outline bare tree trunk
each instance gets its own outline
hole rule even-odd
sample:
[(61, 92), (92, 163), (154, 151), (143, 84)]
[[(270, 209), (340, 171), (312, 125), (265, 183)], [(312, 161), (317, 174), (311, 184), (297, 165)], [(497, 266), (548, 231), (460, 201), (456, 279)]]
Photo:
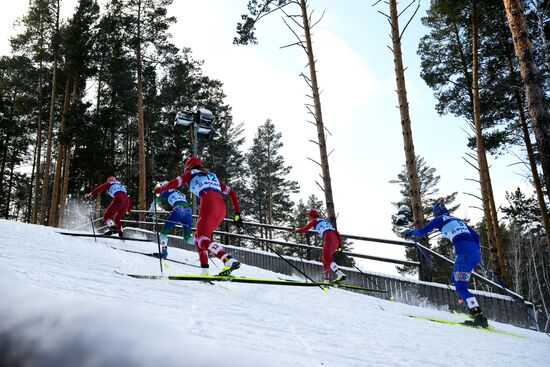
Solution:
[(29, 188), (29, 193), (25, 217), (25, 222), (27, 223), (31, 223), (32, 209), (33, 191), (34, 193), (33, 185), (36, 172), (35, 171), (35, 164), (37, 152), (36, 145), (33, 154), (33, 160), (31, 174), (29, 181), (30, 189)]
[(57, 7), (56, 8), (56, 26), (53, 45), (53, 53), (54, 57), (53, 64), (52, 80), (51, 95), (47, 146), (44, 171), (41, 201), (40, 220), (41, 223), (46, 224), (45, 221), (47, 211), (47, 200), (49, 185), (49, 173), (51, 161), (51, 155), (53, 139), (53, 129), (55, 118), (55, 109), (57, 82), (57, 66), (58, 60), (59, 38), (59, 28), (60, 6), (60, 0), (56, 0)]
[(529, 247), (531, 255), (531, 259), (533, 264), (534, 274), (534, 280), (545, 314), (547, 320), (550, 319), (550, 313), (548, 308), (546, 304), (545, 295), (542, 289), (541, 284), (542, 281), (539, 276), (537, 266), (537, 261), (536, 263), (537, 258), (533, 249), (534, 246), (531, 235), (529, 238)]
[[(32, 223), (35, 224), (37, 223), (39, 212), (39, 199), (40, 195), (38, 194), (40, 190), (40, 171), (42, 148), (41, 144), (42, 142), (42, 114), (43, 98), (42, 71), (41, 71), (39, 76), (38, 107), (37, 125), (36, 140), (35, 157), (34, 162), (34, 170), (35, 174), (34, 179), (33, 198), (32, 219)], [(41, 65), (40, 70), (42, 70), (42, 66)]]
[(38, 194), (40, 190), (40, 175), (42, 140), (42, 120), (43, 98), (43, 79), (44, 69), (43, 64), (44, 46), (44, 26), (41, 12), (40, 16), (39, 27), (39, 48), (40, 52), (38, 89), (37, 124), (35, 157), (34, 162), (34, 186), (31, 191), (33, 196), (32, 221), (33, 225), (37, 223), (39, 212), (39, 196)]
[[(409, 193), (411, 201), (414, 225), (417, 228), (424, 226), (424, 217), (420, 192), (420, 181), (418, 175), (416, 164), (416, 157), (412, 133), (404, 71), (401, 47), (401, 39), (396, 0), (389, 0), (392, 47), (394, 58), (394, 68), (396, 77), (397, 93), (400, 112), (405, 154)], [(420, 280), (431, 281), (432, 279), (429, 268), (424, 259), (417, 250), (417, 255), (420, 265), (419, 274)], [(428, 245), (427, 241), (423, 241), (424, 245)]]
[(520, 73), (524, 83), (525, 88), (525, 92), (539, 150), (542, 169), (547, 196), (550, 198), (550, 116), (544, 90), (542, 76), (535, 62), (532, 45), (529, 39), (529, 32), (525, 18), (523, 8), (520, 0), (504, 0), (504, 4), (516, 55), (519, 61)]
[[(273, 224), (273, 186), (272, 182), (273, 178), (272, 167), (272, 151), (270, 142), (268, 142), (267, 151), (267, 185), (268, 203), (267, 224)], [(272, 239), (273, 232), (270, 228), (265, 230), (268, 238)]]
[[(546, 234), (547, 244), (550, 248), (550, 219), (548, 213), (548, 209), (545, 201), (540, 178), (537, 167), (537, 164), (530, 136), (527, 120), (524, 110), (524, 102), (518, 89), (514, 87), (514, 98), (517, 108), (519, 116), (519, 120), (523, 139), (526, 149), (530, 168), (539, 206), (541, 211), (541, 220), (545, 229)], [(511, 50), (507, 50), (507, 58), (510, 75), (515, 82), (517, 73), (514, 70), (514, 64), (512, 59), (513, 55)]]
[(65, 139), (66, 126), (66, 122), (68, 114), (70, 90), (70, 77), (67, 77), (64, 94), (63, 110), (62, 113), (60, 130), (58, 136), (57, 157), (56, 166), (53, 185), (51, 199), (49, 221), (49, 226), (58, 226), (58, 216), (59, 196), (62, 168), (64, 164), (63, 159), (65, 156), (65, 144), (62, 139)]
[(5, 201), (5, 219), (9, 219), (9, 211), (11, 203), (11, 193), (13, 188), (13, 184), (14, 170), (16, 157), (18, 153), (16, 146), (17, 146), (17, 138), (14, 142), (14, 147), (11, 159), (10, 166), (10, 174), (8, 182), (7, 195)]
[(507, 284), (508, 278), (505, 267), (499, 233), (498, 220), (496, 216), (496, 210), (492, 193), (489, 170), (482, 132), (480, 105), (479, 87), (478, 83), (479, 77), (478, 37), (477, 0), (473, 0), (472, 13), (472, 41), (473, 63), (472, 82), (473, 80), (473, 102), (474, 120), (476, 136), (476, 148), (479, 167), (480, 181), (484, 212), (488, 233), (493, 235), (493, 241), (491, 241), (491, 235), (488, 236), (490, 244), (490, 260), (492, 269), (501, 281)]
[[(545, 23), (548, 22), (548, 17), (545, 13), (544, 4), (545, 0), (531, 0), (532, 5), (535, 10), (535, 14), (537, 21), (537, 25), (540, 43), (542, 46), (541, 48), (544, 55), (544, 62), (549, 64), (550, 60), (549, 49), (547, 40), (545, 32)], [(550, 9), (550, 3), (546, 2), (546, 11), (548, 12)]]
[[(141, 11), (142, 5), (141, 0), (138, 3), (137, 30), (137, 43), (135, 52), (136, 54), (137, 80), (137, 112), (138, 138), (139, 144), (138, 148), (139, 160), (139, 210), (146, 210), (146, 177), (145, 146), (144, 130), (143, 93), (142, 75), (141, 36)], [(143, 214), (140, 214), (140, 220), (143, 220)]]
[[(59, 225), (63, 225), (64, 221), (65, 212), (67, 201), (68, 185), (69, 181), (70, 171), (72, 143), (72, 137), (73, 133), (71, 130), (67, 139), (67, 143), (65, 144), (64, 159), (63, 176), (63, 180), (61, 188), (60, 205), (59, 221)], [(71, 100), (71, 105), (74, 109), (76, 107), (78, 88), (78, 78), (76, 75), (73, 79), (73, 86)]]
[(309, 18), (307, 12), (307, 5), (306, 0), (300, 0), (300, 4), (305, 35), (309, 69), (310, 73), (310, 83), (314, 105), (315, 114), (314, 115), (317, 129), (317, 133), (320, 155), (324, 191), (326, 204), (327, 214), (329, 220), (337, 229), (337, 220), (335, 211), (330, 172), (326, 144), (326, 139), (322, 114), (321, 104), (314, 57), (310, 29)]
[(65, 162), (63, 170), (63, 180), (62, 187), (61, 196), (60, 200), (59, 225), (63, 225), (65, 218), (65, 213), (67, 201), (68, 187), (70, 172), (70, 166), (72, 154), (72, 144), (70, 143), (66, 146), (64, 154), (65, 154), (64, 161)]
[(526, 117), (523, 109), (523, 105), (518, 91), (516, 91), (516, 100), (520, 117), (520, 124), (523, 134), (523, 138), (527, 152), (529, 164), (530, 168), (539, 206), (541, 211), (541, 220), (545, 229), (546, 239), (547, 244), (550, 248), (550, 219), (548, 213), (548, 209), (545, 202), (540, 179), (537, 168), (536, 161), (530, 137)]

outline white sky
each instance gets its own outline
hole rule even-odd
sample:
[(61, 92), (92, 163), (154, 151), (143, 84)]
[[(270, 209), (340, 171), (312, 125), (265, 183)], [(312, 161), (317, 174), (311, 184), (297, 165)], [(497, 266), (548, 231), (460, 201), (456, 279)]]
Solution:
[[(383, 2), (373, 9), (372, 1), (358, 0), (337, 1), (309, 0), (317, 15), (326, 10), (324, 18), (314, 30), (313, 37), (325, 126), (332, 134), (328, 139), (328, 151), (335, 150), (329, 158), (339, 230), (344, 233), (386, 238), (393, 238), (390, 216), (396, 212), (391, 202), (400, 199), (398, 186), (388, 183), (401, 171), (404, 160), (403, 144), (395, 85), (393, 58), (389, 48), (389, 24), (376, 10), (388, 12)], [(279, 49), (294, 41), (293, 34), (285, 27), (280, 14), (273, 14), (259, 22), (257, 29), (259, 45), (237, 46), (232, 44), (237, 22), (245, 12), (247, 1), (207, 0), (176, 0), (169, 10), (179, 21), (171, 30), (176, 47), (191, 47), (195, 58), (204, 60), (204, 73), (223, 82), (228, 104), (232, 106), (235, 123), (244, 122), (249, 143), (258, 126), (270, 117), (283, 135), (284, 146), (282, 153), (293, 168), (290, 178), (297, 180), (301, 187), (300, 198), (306, 199), (311, 192), (324, 199), (314, 180), (319, 180), (320, 169), (306, 157), (319, 160), (318, 150), (308, 139), (316, 139), (316, 128), (311, 125), (304, 104), (310, 102), (306, 96), (309, 92), (299, 74), (308, 73), (305, 54), (298, 47)], [(458, 202), (463, 205), (456, 215), (477, 221), (481, 220), (481, 212), (468, 206), (478, 205), (477, 200), (463, 193), (479, 194), (478, 184), (466, 179), (477, 179), (477, 172), (462, 159), (467, 148), (466, 123), (451, 116), (438, 116), (434, 109), (435, 101), (433, 94), (420, 77), (420, 60), (416, 52), (419, 40), (428, 31), (421, 25), (420, 17), (424, 15), (429, 1), (423, 1), (421, 9), (403, 37), (403, 54), (415, 150), (441, 176), (440, 194), (459, 191)], [(519, 186), (526, 187), (525, 170), (519, 166), (509, 167), (518, 160), (512, 155), (496, 159), (490, 158), (492, 181), (497, 205), (505, 204), (504, 194)], [(0, 0), (3, 9), (0, 15), (0, 55), (9, 54), (8, 38), (15, 33), (11, 26), (16, 18), (24, 14), (29, 2)], [(402, 248), (372, 245), (365, 252), (390, 257), (402, 257)], [(64, 12), (69, 16), (77, 0), (63, 0)]]
[[(133, 279), (113, 272), (159, 275), (159, 260), (110, 248), (112, 247), (148, 252), (156, 251), (157, 245), (153, 243), (72, 237), (56, 234), (54, 228), (0, 220), (0, 337), (2, 349), (0, 366), (98, 366), (167, 367), (178, 366), (207, 367), (233, 365), (241, 367), (313, 367), (366, 367), (399, 366), (452, 367), (459, 365), (540, 367), (548, 365), (549, 339), (545, 334), (489, 320), (494, 329), (524, 337), (520, 338), (454, 325), (446, 325), (406, 316), (417, 315), (459, 322), (464, 322), (463, 315), (451, 314), (444, 307), (434, 308), (421, 299), (419, 307), (398, 302), (402, 294), (395, 294), (395, 302), (332, 288), (326, 294), (318, 288), (228, 283), (207, 284), (196, 282)], [(284, 275), (243, 264), (234, 275), (275, 279)], [(165, 261), (164, 274), (197, 274), (200, 269)], [(170, 247), (170, 258), (196, 265), (198, 254)], [(221, 262), (215, 258), (210, 269), (213, 274)]]

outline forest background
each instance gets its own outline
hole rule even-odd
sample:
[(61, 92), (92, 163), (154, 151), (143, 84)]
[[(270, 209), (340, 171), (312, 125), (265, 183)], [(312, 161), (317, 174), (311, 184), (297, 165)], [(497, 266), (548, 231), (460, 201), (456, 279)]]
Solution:
[[(98, 2), (85, 0), (41, 1), (9, 3), (1, 14), (0, 49), (2, 56), (2, 156), (1, 217), (58, 226), (73, 207), (80, 209), (82, 195), (114, 173), (137, 198), (140, 183), (138, 155), (140, 147), (136, 115), (136, 75), (141, 72), (144, 112), (144, 153), (147, 159), (145, 184), (149, 204), (151, 187), (156, 181), (169, 179), (181, 172), (181, 161), (191, 150), (188, 133), (172, 128), (176, 110), (188, 104), (210, 108), (216, 117), (214, 136), (200, 145), (206, 164), (237, 189), (242, 199), (244, 219), (288, 225), (303, 225), (308, 207), (323, 205), (317, 161), (316, 133), (306, 109), (310, 92), (300, 75), (308, 62), (299, 48), (280, 48), (294, 42), (280, 14), (263, 18), (256, 28), (257, 45), (235, 46), (236, 26), (247, 9), (245, 2), (215, 0), (203, 1), (133, 0)], [(337, 2), (322, 0), (309, 3), (315, 17), (324, 17), (315, 27), (313, 37), (327, 139), (338, 228), (341, 232), (386, 238), (394, 236), (391, 218), (401, 202), (406, 201), (402, 192), (403, 144), (388, 24), (385, 3), (372, 4), (364, 1)], [(471, 161), (472, 143), (468, 106), (441, 97), (442, 86), (429, 80), (431, 58), (435, 53), (419, 47), (419, 43), (430, 44), (430, 30), (438, 34), (437, 23), (426, 21), (426, 13), (446, 1), (414, 2), (405, 18), (419, 8), (401, 39), (414, 143), (420, 167), (427, 170), (425, 204), (439, 197), (448, 197), (457, 215), (476, 225), (482, 221), (478, 174)], [(516, 127), (514, 113), (487, 116), (488, 155), (494, 196), (504, 227), (508, 259), (514, 276), (514, 289), (522, 288), (522, 263), (511, 238), (524, 232), (512, 228), (515, 222), (533, 224), (531, 215), (537, 211), (529, 169), (523, 162), (526, 155)], [(541, 69), (546, 78), (548, 69), (544, 27), (549, 4), (542, 1), (524, 1), (533, 31), (531, 38), (542, 60)], [(406, 257), (401, 248), (376, 246), (353, 250), (388, 257)], [(506, 18), (492, 17), (495, 23), (485, 22), (480, 33), (485, 50), (491, 50), (491, 32)], [(142, 68), (137, 68), (136, 31), (141, 23)], [(369, 270), (394, 273), (393, 265), (368, 262)], [(464, 17), (462, 36), (468, 39), (469, 10), (467, 6), (457, 11)], [(48, 135), (51, 139), (51, 161), (45, 165)], [(52, 190), (67, 199), (52, 205)], [(506, 69), (484, 69), (497, 79)], [(49, 109), (55, 79), (54, 111)], [(136, 5), (142, 3), (144, 11), (138, 14)], [(444, 65), (452, 65), (452, 60), (438, 60)], [(482, 86), (489, 95), (491, 83)], [(532, 237), (515, 239), (521, 244)], [(42, 144), (37, 150), (38, 130)]]

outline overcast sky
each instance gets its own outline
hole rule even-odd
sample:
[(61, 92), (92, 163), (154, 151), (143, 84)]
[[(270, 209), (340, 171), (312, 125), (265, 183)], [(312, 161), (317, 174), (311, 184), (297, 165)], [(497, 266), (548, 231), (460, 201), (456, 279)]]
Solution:
[[(328, 139), (335, 206), (338, 216), (338, 226), (342, 233), (388, 238), (392, 238), (390, 217), (396, 210), (391, 203), (400, 199), (398, 186), (390, 183), (402, 169), (404, 162), (403, 143), (395, 84), (393, 58), (390, 50), (389, 27), (386, 19), (378, 11), (389, 12), (384, 2), (372, 8), (372, 1), (362, 0), (331, 1), (327, 0), (309, 0), (310, 7), (315, 9), (314, 19), (325, 11), (323, 19), (314, 29), (313, 37), (324, 122), (331, 134)], [(297, 180), (301, 187), (299, 198), (305, 199), (312, 193), (324, 198), (315, 181), (321, 182), (319, 167), (307, 158), (319, 160), (318, 148), (308, 140), (316, 138), (316, 128), (306, 121), (311, 120), (304, 105), (310, 102), (306, 94), (310, 94), (299, 73), (308, 73), (306, 54), (297, 47), (280, 49), (296, 40), (284, 24), (281, 12), (262, 19), (257, 28), (258, 45), (238, 46), (232, 44), (237, 22), (246, 10), (247, 0), (176, 0), (168, 12), (177, 17), (177, 24), (172, 27), (173, 42), (179, 47), (190, 47), (196, 59), (204, 60), (204, 74), (223, 82), (228, 104), (232, 106), (235, 123), (244, 122), (249, 145), (258, 126), (270, 118), (283, 135), (284, 146), (281, 152), (293, 169), (290, 178)], [(456, 214), (479, 222), (482, 212), (470, 206), (480, 204), (466, 193), (479, 195), (479, 185), (467, 179), (477, 179), (477, 172), (463, 160), (467, 147), (466, 122), (451, 116), (440, 116), (435, 112), (433, 92), (420, 77), (420, 59), (416, 52), (419, 40), (428, 31), (420, 23), (429, 1), (424, 0), (420, 10), (403, 37), (402, 44), (415, 150), (441, 176), (440, 191), (442, 195), (457, 191), (461, 208)], [(493, 187), (498, 204), (505, 204), (504, 192), (526, 187), (525, 170), (519, 165), (509, 166), (519, 160), (516, 156), (510, 155), (496, 159), (489, 157)], [(8, 38), (14, 34), (12, 22), (25, 13), (29, 1), (0, 1), (0, 55), (9, 54)], [(402, 249), (377, 245), (362, 245), (366, 252), (391, 257), (402, 257)], [(64, 14), (68, 16), (76, 4), (76, 0), (62, 0)], [(410, 15), (410, 11), (401, 17), (403, 25)]]

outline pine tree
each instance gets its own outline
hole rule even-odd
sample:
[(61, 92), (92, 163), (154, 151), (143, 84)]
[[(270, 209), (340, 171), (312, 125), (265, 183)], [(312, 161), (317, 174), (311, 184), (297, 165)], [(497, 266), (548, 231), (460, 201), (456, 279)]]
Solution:
[[(424, 216), (429, 217), (432, 213), (432, 208), (435, 202), (442, 199), (451, 213), (455, 211), (459, 206), (453, 204), (456, 199), (457, 191), (440, 198), (438, 185), (440, 180), (440, 176), (435, 174), (436, 169), (428, 165), (422, 157), (416, 156), (416, 163), (420, 185), (420, 192), (421, 200), (424, 205), (422, 209)], [(405, 169), (397, 175), (397, 179), (389, 182), (399, 185), (402, 198), (399, 202), (393, 203), (397, 210), (402, 204), (410, 207), (411, 200), (410, 195), (407, 172)], [(447, 282), (448, 278), (447, 265), (437, 259), (432, 259), (434, 267), (432, 270), (433, 281), (440, 282)], [(452, 244), (447, 239), (441, 239), (433, 249), (447, 256), (451, 254)], [(405, 252), (406, 258), (410, 260), (418, 261), (418, 256), (422, 256), (416, 248), (408, 247)], [(415, 266), (404, 265), (396, 269), (402, 274), (414, 274), (418, 270)], [(402, 228), (394, 226), (393, 230), (397, 235), (401, 235)]]
[[(322, 113), (319, 84), (317, 78), (316, 61), (313, 50), (312, 30), (318, 22), (312, 21), (312, 12), (309, 13), (307, 0), (290, 1), (286, 0), (261, 0), (249, 0), (248, 5), (249, 14), (241, 16), (243, 23), (238, 23), (237, 28), (238, 37), (234, 38), (233, 44), (253, 44), (257, 43), (255, 32), (256, 23), (265, 16), (278, 10), (282, 11), (286, 18), (285, 23), (297, 39), (290, 46), (298, 46), (306, 53), (309, 76), (301, 74), (311, 91), (312, 104), (306, 104), (308, 111), (314, 120), (313, 124), (316, 126), (317, 138), (316, 144), (318, 144), (320, 156), (320, 163), (318, 163), (322, 170), (323, 188), (327, 210), (327, 217), (337, 229), (337, 221), (332, 190), (332, 184), (327, 151), (325, 125)], [(296, 25), (298, 31), (292, 28), (289, 23)], [(293, 8), (296, 13), (288, 12), (288, 8)], [(303, 37), (297, 34), (303, 31)], [(301, 24), (295, 19), (301, 19)]]
[[(14, 212), (12, 205), (13, 198), (20, 195), (22, 189), (29, 192), (24, 186), (29, 186), (30, 177), (25, 174), (15, 172), (19, 165), (32, 161), (27, 152), (27, 148), (31, 140), (31, 131), (35, 128), (29, 123), (36, 114), (36, 95), (34, 90), (37, 73), (31, 60), (22, 56), (8, 57), (0, 57), (0, 200), (2, 204), (0, 211), (2, 218), (12, 218), (23, 220), (27, 218), (31, 203), (26, 201), (27, 211), (18, 210)], [(20, 201), (17, 206), (22, 207)]]
[(509, 265), (513, 289), (517, 293), (526, 295), (536, 306), (539, 311), (538, 315), (539, 325), (543, 325), (544, 332), (550, 330), (550, 284), (548, 280), (550, 275), (550, 252), (545, 243), (545, 232), (541, 221), (540, 210), (534, 197), (527, 197), (519, 188), (512, 192), (506, 192), (506, 198), (509, 205), (502, 208), (508, 222), (509, 240), (507, 244), (507, 261)]
[(288, 223), (293, 204), (289, 196), (299, 191), (298, 183), (286, 178), (293, 167), (285, 165), (284, 157), (279, 152), (283, 145), (281, 139), (283, 135), (275, 130), (275, 126), (269, 119), (259, 127), (249, 151), (246, 155), (247, 169), (247, 185), (248, 189), (243, 196), (243, 206), (251, 218), (262, 223), (273, 224), (283, 224)]
[(139, 184), (138, 193), (138, 205), (141, 210), (146, 210), (147, 194), (147, 177), (145, 135), (144, 74), (145, 69), (159, 60), (168, 52), (173, 51), (174, 47), (168, 40), (170, 36), (168, 32), (169, 26), (175, 22), (175, 18), (167, 16), (167, 8), (173, 0), (126, 0), (124, 3), (123, 12), (125, 20), (126, 30), (131, 37), (129, 47), (133, 50), (136, 69), (136, 116), (138, 136), (137, 148), (138, 152), (138, 180)]
[(86, 78), (92, 75), (92, 70), (90, 61), (95, 35), (94, 30), (99, 14), (99, 6), (95, 0), (80, 0), (73, 16), (62, 32), (61, 52), (64, 58), (64, 68), (65, 90), (60, 127), (57, 140), (56, 166), (52, 190), (49, 220), (49, 226), (55, 226), (63, 220), (64, 210), (68, 189), (73, 139), (79, 128), (78, 123), (78, 118), (74, 118), (76, 109), (76, 105), (82, 101), (86, 84)]
[(536, 61), (535, 56), (531, 42), (529, 38), (529, 31), (525, 17), (524, 10), (521, 1), (517, 0), (504, 0), (504, 4), (516, 55), (520, 66), (520, 72), (524, 85), (526, 98), (540, 154), (541, 165), (548, 198), (550, 198), (550, 115), (543, 79)]
[[(448, 0), (437, 0), (432, 3), (427, 17), (423, 19), (424, 24), (433, 30), (421, 40), (419, 50), (422, 60), (422, 76), (428, 85), (433, 88), (439, 101), (437, 107), (439, 114), (450, 112), (467, 120), (475, 135), (476, 160), (478, 167), (480, 187), (492, 257), (491, 265), (498, 276), (505, 281), (507, 277), (497, 214), (485, 146), (488, 139), (484, 132), (510, 119), (510, 87), (504, 83), (505, 78), (492, 76), (499, 75), (499, 65), (506, 64), (506, 36), (503, 41), (494, 38), (498, 30), (502, 30), (502, 4), (496, 0), (485, 1), (482, 9), (478, 13), (477, 1), (455, 2)], [(495, 85), (495, 81), (501, 81), (500, 85)]]

